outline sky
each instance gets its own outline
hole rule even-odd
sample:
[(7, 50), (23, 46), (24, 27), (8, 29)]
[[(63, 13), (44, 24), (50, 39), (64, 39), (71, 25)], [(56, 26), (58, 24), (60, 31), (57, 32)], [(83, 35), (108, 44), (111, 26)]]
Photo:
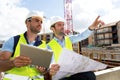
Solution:
[[(22, 33), (26, 31), (25, 20), (26, 15), (31, 11), (35, 10), (38, 11), (43, 14), (46, 18), (46, 19), (43, 25), (43, 30), (40, 32), (43, 33), (43, 31), (46, 33), (50, 32), (49, 25), (49, 18), (53, 16), (59, 16), (64, 17), (64, 0), (0, 0), (0, 40), (6, 40), (10, 38), (12, 36)], [(120, 0), (72, 0), (72, 7), (73, 25), (73, 30), (81, 33), (82, 32), (86, 29), (87, 29), (89, 25), (93, 22), (95, 18), (99, 15), (101, 16), (100, 19), (104, 21), (106, 24), (109, 23), (113, 22), (118, 21), (120, 20), (120, 4), (119, 6)]]

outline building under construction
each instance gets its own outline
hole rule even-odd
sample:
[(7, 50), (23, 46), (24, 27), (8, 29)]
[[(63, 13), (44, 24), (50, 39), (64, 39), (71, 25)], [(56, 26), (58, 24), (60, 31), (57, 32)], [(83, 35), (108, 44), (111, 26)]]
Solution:
[(110, 46), (114, 44), (120, 44), (120, 34), (119, 36), (120, 32), (120, 21), (116, 21), (118, 22), (114, 22), (109, 24), (103, 25), (103, 27), (96, 30), (95, 29), (94, 37), (95, 41), (95, 45), (104, 46)]

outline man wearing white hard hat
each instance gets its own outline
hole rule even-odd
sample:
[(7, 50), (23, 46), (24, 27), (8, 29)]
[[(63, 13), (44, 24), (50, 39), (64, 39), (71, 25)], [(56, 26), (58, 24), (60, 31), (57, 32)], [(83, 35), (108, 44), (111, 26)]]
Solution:
[[(99, 23), (104, 24), (101, 20), (98, 20), (100, 16), (98, 16), (92, 24), (86, 31), (81, 34), (66, 36), (65, 35), (64, 31), (65, 21), (64, 19), (58, 16), (55, 16), (51, 18), (51, 23), (50, 28), (53, 32), (54, 34), (54, 38), (49, 42), (47, 46), (48, 48), (53, 50), (54, 54), (54, 58), (56, 63), (57, 63), (60, 55), (63, 48), (66, 48), (70, 50), (73, 50), (72, 44), (75, 43), (76, 43), (82, 40), (87, 38), (92, 32), (91, 30), (94, 30), (96, 27), (97, 29), (97, 27)], [(89, 72), (87, 72), (75, 74), (71, 76), (61, 79), (62, 80), (96, 80), (96, 78), (93, 72), (91, 71)]]
[[(41, 30), (42, 26), (43, 18), (38, 12), (34, 11), (32, 12), (30, 12), (27, 16), (25, 20), (25, 22), (27, 30), (26, 32), (19, 35), (14, 36), (12, 37), (3, 44), (2, 51), (0, 53), (0, 64), (1, 64), (0, 68), (0, 72), (5, 72), (5, 75), (3, 76), (3, 80), (44, 80), (44, 79), (43, 75), (49, 74), (48, 78), (49, 77), (50, 77), (56, 73), (59, 69), (59, 65), (57, 64), (55, 64), (51, 65), (51, 66), (50, 70), (46, 72), (46, 69), (43, 67), (35, 66), (37, 67), (32, 67), (30, 66), (31, 62), (31, 59), (29, 57), (21, 56), (20, 55), (20, 43), (23, 43), (29, 45), (35, 46), (41, 48), (46, 48), (46, 43), (39, 38), (38, 34)], [(44, 73), (46, 74), (42, 74), (43, 73)]]

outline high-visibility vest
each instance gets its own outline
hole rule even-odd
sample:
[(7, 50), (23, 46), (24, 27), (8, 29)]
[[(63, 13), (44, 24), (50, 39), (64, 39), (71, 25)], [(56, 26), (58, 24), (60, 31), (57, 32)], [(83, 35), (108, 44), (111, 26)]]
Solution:
[[(40, 75), (40, 74), (37, 69), (29, 66), (26, 66), (18, 68), (15, 67), (10, 70), (9, 69), (6, 73), (10, 74), (14, 74), (22, 76), (26, 76), (33, 77), (33, 76)], [(24, 34), (21, 34), (16, 47), (14, 55), (11, 59), (13, 59), (18, 56), (20, 56), (20, 44), (23, 43), (23, 44), (27, 44), (27, 42), (24, 36)], [(42, 48), (46, 48), (46, 44), (43, 40), (42, 42), (43, 43), (36, 47)], [(41, 80), (45, 80), (43, 79), (38, 79)]]
[[(53, 51), (54, 52), (54, 56), (55, 62), (58, 62), (58, 60), (62, 50), (62, 46), (54, 39), (53, 39), (48, 43), (48, 47), (49, 45), (50, 47)], [(73, 50), (72, 43), (69, 37), (67, 36), (65, 36), (65, 48), (70, 49), (68, 50)]]

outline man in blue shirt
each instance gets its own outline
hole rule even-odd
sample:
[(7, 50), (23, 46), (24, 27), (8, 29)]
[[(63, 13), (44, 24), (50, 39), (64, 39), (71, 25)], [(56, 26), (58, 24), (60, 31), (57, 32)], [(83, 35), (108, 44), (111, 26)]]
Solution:
[[(60, 53), (62, 50), (62, 48), (66, 48), (70, 50), (74, 50), (72, 48), (72, 44), (80, 41), (87, 38), (93, 31), (91, 31), (97, 28), (99, 24), (103, 24), (102, 25), (105, 23), (100, 20), (98, 20), (100, 16), (98, 16), (89, 28), (86, 30), (81, 34), (66, 36), (65, 37), (64, 30), (65, 20), (62, 18), (58, 16), (55, 16), (51, 18), (51, 23), (50, 28), (53, 32), (54, 34), (54, 38), (49, 42), (47, 46), (48, 48), (53, 50), (54, 54), (54, 58), (56, 63), (57, 63), (59, 59)], [(96, 80), (96, 78), (93, 72), (91, 71), (87, 72), (85, 72), (72, 75), (73, 76), (66, 77), (60, 80)]]
[[(46, 48), (46, 43), (39, 38), (38, 33), (41, 31), (43, 19), (41, 15), (39, 15), (39, 13), (35, 11), (31, 12), (27, 15), (25, 22), (27, 30), (25, 33), (12, 37), (4, 43), (3, 48), (2, 46), (2, 51), (0, 53), (0, 72), (6, 71), (7, 74), (3, 77), (8, 79), (10, 80), (18, 80), (17, 78), (15, 79), (15, 76), (19, 77), (20, 79), (19, 80), (35, 80), (38, 79), (36, 80), (41, 80), (41, 77), (42, 79), (45, 72), (46, 74), (46, 69), (43, 67), (36, 67), (30, 66), (31, 62), (31, 59), (29, 57), (23, 56), (20, 55), (20, 43), (24, 43), (23, 44), (35, 46), (41, 48)], [(55, 74), (59, 69), (59, 65), (57, 64), (53, 64), (48, 72), (50, 75), (51, 76)], [(17, 40), (17, 44), (16, 42)], [(42, 73), (44, 74), (41, 74)]]

